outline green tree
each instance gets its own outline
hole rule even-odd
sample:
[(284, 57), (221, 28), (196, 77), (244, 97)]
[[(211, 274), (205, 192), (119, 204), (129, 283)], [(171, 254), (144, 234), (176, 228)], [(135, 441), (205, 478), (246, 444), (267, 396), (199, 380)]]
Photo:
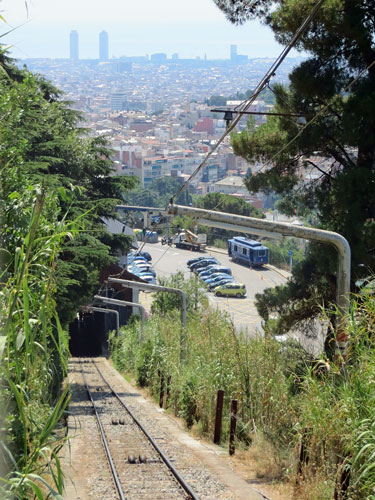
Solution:
[[(200, 198), (197, 201), (197, 206), (206, 209), (229, 213), (239, 215), (260, 218), (264, 218), (265, 216), (263, 212), (254, 206), (235, 196), (221, 193), (210, 193)], [(238, 233), (222, 229), (214, 229), (205, 227), (203, 231), (207, 233), (207, 238), (208, 244), (218, 246), (226, 247), (226, 240)], [(198, 230), (203, 232), (200, 227)]]
[[(126, 194), (125, 199), (128, 204), (150, 207), (164, 208), (167, 204), (172, 196), (176, 194), (181, 185), (180, 181), (173, 177), (169, 176), (154, 178), (149, 186), (145, 188), (139, 185), (134, 189)], [(189, 205), (191, 202), (191, 196), (186, 189), (175, 202), (184, 205)]]
[(198, 200), (198, 206), (205, 209), (226, 212), (238, 215), (255, 217), (260, 218), (265, 218), (264, 213), (259, 209), (241, 199), (235, 196), (216, 192), (214, 193), (210, 193)]
[[(85, 130), (78, 127), (81, 115), (69, 107), (69, 103), (63, 101), (61, 93), (43, 78), (13, 67), (12, 72), (0, 74), (0, 166), (1, 198), (4, 210), (2, 215), (9, 226), (15, 223), (14, 219), (8, 221), (7, 200), (10, 194), (27, 183), (40, 185), (43, 190), (56, 192), (59, 197), (60, 217), (79, 221), (79, 234), (72, 240), (67, 237), (56, 262), (57, 296), (57, 307), (62, 323), (66, 324), (73, 319), (80, 305), (89, 303), (98, 283), (99, 270), (105, 265), (112, 261), (117, 250), (124, 250), (130, 245), (126, 236), (113, 236), (106, 232), (102, 218), (117, 217), (115, 207), (125, 192), (135, 184), (131, 178), (111, 176), (111, 152), (103, 138), (88, 138)], [(13, 231), (5, 230), (4, 243), (11, 254), (20, 244)], [(21, 227), (18, 235), (22, 238), (23, 231)]]
[[(161, 277), (158, 280), (159, 284), (163, 286), (174, 288), (184, 291), (186, 295), (187, 312), (189, 313), (207, 307), (207, 298), (205, 295), (205, 286), (199, 278), (194, 275), (186, 281), (184, 278), (183, 272), (179, 271), (167, 278)], [(159, 314), (164, 316), (171, 312), (174, 309), (181, 310), (181, 297), (175, 293), (165, 292), (159, 292), (155, 294), (151, 309), (152, 314)]]
[(209, 106), (226, 106), (227, 100), (227, 98), (221, 95), (212, 95), (210, 98), (206, 99), (206, 104)]
[[(252, 93), (252, 89), (250, 89), (243, 93), (238, 91), (234, 94), (226, 97), (221, 95), (214, 95), (207, 99), (206, 99), (205, 103), (209, 106), (226, 106), (227, 101), (240, 100), (242, 101), (247, 99)], [(261, 99), (267, 103), (265, 104), (275, 104), (275, 97), (273, 91), (268, 88), (265, 88), (261, 95)]]
[[(252, 127), (231, 137), (235, 153), (249, 160), (257, 158), (266, 163), (273, 160), (267, 169), (245, 180), (249, 191), (274, 191), (284, 197), (279, 206), (286, 213), (304, 215), (313, 209), (316, 213), (317, 226), (343, 234), (349, 241), (352, 251), (353, 283), (362, 273), (375, 268), (375, 137), (373, 132), (375, 124), (375, 53), (373, 43), (375, 32), (373, 2), (368, 0), (331, 0), (325, 2), (295, 47), (308, 53), (309, 57), (291, 72), (289, 87), (275, 86), (276, 101), (275, 110), (282, 113), (305, 113), (308, 119), (320, 112), (319, 117), (302, 131), (297, 121), (285, 116), (269, 118), (266, 124), (256, 129)], [(287, 286), (258, 298), (259, 307), (266, 316), (273, 311), (282, 313), (286, 327), (301, 318), (310, 316), (319, 309), (316, 304), (335, 299), (337, 257), (334, 251), (323, 245), (309, 245), (306, 261), (295, 267), (293, 279)], [(314, 5), (313, 0), (263, 0), (255, 2), (214, 0), (232, 22), (242, 23), (249, 19), (257, 18), (269, 25), (274, 32), (276, 40), (286, 45)], [(301, 182), (301, 174), (309, 169), (317, 174), (313, 180)]]

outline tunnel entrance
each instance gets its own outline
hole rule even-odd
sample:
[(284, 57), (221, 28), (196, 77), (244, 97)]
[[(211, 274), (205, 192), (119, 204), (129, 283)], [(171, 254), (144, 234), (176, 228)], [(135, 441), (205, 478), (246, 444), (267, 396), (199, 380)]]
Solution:
[[(88, 356), (108, 356), (108, 335), (111, 330), (116, 330), (116, 318), (115, 314), (104, 314), (100, 312), (86, 312), (79, 314), (79, 318), (70, 324), (69, 329), (70, 338), (69, 341), (69, 348), (71, 355), (75, 357)], [(111, 305), (109, 309), (116, 309), (119, 313), (119, 321), (120, 325), (125, 325), (132, 313), (132, 307), (121, 307)]]
[[(69, 347), (71, 355), (75, 357), (88, 356), (108, 356), (108, 333), (112, 330), (116, 330), (116, 315), (112, 314), (93, 311), (79, 312), (79, 317), (72, 322), (69, 326)], [(130, 302), (137, 302), (138, 296), (131, 288), (125, 288), (121, 285), (117, 284), (112, 284), (110, 288), (106, 286), (105, 291), (97, 294)], [(112, 264), (100, 272), (100, 282), (103, 286), (109, 276), (114, 276), (135, 281), (144, 282), (143, 280), (116, 265)], [(119, 322), (120, 326), (125, 325), (132, 313), (132, 307), (122, 307), (112, 304), (107, 307), (113, 310), (117, 310), (119, 314)], [(99, 307), (106, 307), (103, 303)]]
[(69, 347), (71, 355), (75, 357), (88, 356), (97, 356), (106, 355), (108, 351), (108, 332), (105, 328), (105, 314), (88, 313), (84, 313), (72, 323), (70, 324), (69, 331), (70, 334)]

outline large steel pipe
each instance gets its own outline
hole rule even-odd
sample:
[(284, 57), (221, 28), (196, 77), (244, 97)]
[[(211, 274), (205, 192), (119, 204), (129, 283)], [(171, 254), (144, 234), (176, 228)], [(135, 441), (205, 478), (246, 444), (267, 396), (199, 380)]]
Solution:
[[(236, 230), (248, 233), (255, 229), (258, 233), (262, 232), (275, 233), (279, 235), (296, 237), (312, 241), (317, 241), (332, 245), (336, 248), (338, 255), (336, 298), (338, 308), (344, 316), (349, 312), (350, 281), (351, 263), (351, 254), (350, 247), (346, 239), (341, 235), (334, 232), (313, 228), (249, 217), (191, 207), (170, 204), (168, 207), (168, 214), (173, 216), (180, 215), (185, 215), (194, 217), (200, 219), (201, 223), (214, 227), (223, 227), (223, 223), (236, 226)], [(345, 355), (347, 347), (347, 338), (343, 328), (339, 327), (336, 341), (338, 350), (341, 355)]]

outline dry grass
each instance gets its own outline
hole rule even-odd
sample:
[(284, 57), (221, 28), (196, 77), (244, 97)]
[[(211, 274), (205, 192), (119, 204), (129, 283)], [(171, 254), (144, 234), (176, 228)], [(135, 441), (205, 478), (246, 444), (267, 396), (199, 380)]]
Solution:
[(277, 454), (274, 447), (258, 433), (254, 436), (252, 444), (248, 451), (248, 452), (252, 457), (256, 464), (256, 476), (258, 479), (262, 479), (266, 482), (281, 480), (283, 473), (283, 465), (280, 461), (280, 458)]
[(333, 497), (334, 486), (333, 482), (327, 479), (327, 475), (321, 472), (317, 471), (314, 475), (304, 477), (300, 484), (295, 485), (294, 490), (294, 495), (292, 498), (297, 500), (331, 500)]
[(252, 435), (253, 440), (251, 446), (245, 450), (236, 450), (236, 454), (232, 458), (233, 465), (238, 473), (250, 484), (256, 489), (273, 500), (290, 500), (294, 498), (293, 487), (285, 475), (287, 468), (287, 462), (281, 462), (279, 457), (271, 443), (266, 440), (260, 433)]
[(292, 457), (281, 460), (271, 443), (266, 440), (262, 435), (256, 434), (253, 438), (252, 446), (245, 450), (238, 450), (232, 460), (233, 465), (238, 473), (250, 484), (256, 489), (273, 500), (331, 500), (332, 498), (334, 485), (331, 481), (327, 480), (327, 476), (317, 471), (313, 474), (307, 475), (302, 478), (300, 482), (296, 484), (294, 480), (289, 480), (289, 476), (293, 477), (294, 466)]

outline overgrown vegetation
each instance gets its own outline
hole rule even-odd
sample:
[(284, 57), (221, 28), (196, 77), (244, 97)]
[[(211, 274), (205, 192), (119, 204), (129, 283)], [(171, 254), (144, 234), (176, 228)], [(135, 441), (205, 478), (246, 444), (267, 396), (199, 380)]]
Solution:
[[(253, 88), (243, 93), (238, 91), (233, 95), (226, 97), (222, 95), (213, 95), (204, 101), (209, 106), (226, 106), (228, 101), (243, 101), (249, 98), (253, 92)], [(267, 104), (273, 105), (275, 102), (275, 97), (272, 91), (268, 88), (261, 94), (261, 99)], [(219, 118), (223, 118), (223, 114), (217, 117)]]
[(87, 138), (84, 130), (77, 127), (81, 117), (64, 102), (60, 93), (47, 81), (15, 66), (0, 46), (0, 220), (2, 229), (0, 247), (0, 318), (1, 324), (0, 347), (0, 403), (1, 409), (0, 498), (62, 497), (63, 475), (58, 456), (62, 441), (56, 430), (63, 416), (69, 397), (69, 387), (61, 392), (61, 382), (67, 371), (68, 342), (66, 328), (82, 304), (88, 303), (97, 287), (100, 269), (113, 260), (117, 249), (126, 249), (129, 241), (124, 237), (111, 236), (105, 229), (102, 218), (115, 216), (115, 206), (126, 188), (132, 185), (132, 181), (111, 177), (110, 153), (102, 139)]
[[(56, 274), (57, 284), (56, 302), (60, 320), (65, 327), (74, 317), (78, 307), (89, 302), (97, 286), (100, 269), (112, 261), (117, 250), (125, 250), (130, 244), (125, 235), (112, 235), (105, 231), (104, 218), (116, 218), (115, 207), (126, 190), (134, 185), (134, 181), (124, 177), (111, 176), (111, 166), (110, 153), (103, 138), (87, 138), (85, 130), (79, 127), (81, 116), (64, 101), (60, 92), (44, 79), (25, 70), (19, 70), (12, 66), (13, 73), (18, 77), (12, 80), (6, 73), (0, 76), (0, 136), (1, 140), (0, 159), (0, 192), (5, 213), (2, 217), (7, 217), (6, 206), (9, 194), (26, 184), (34, 185), (39, 184), (48, 192), (54, 191), (58, 197), (59, 217), (84, 221), (84, 230), (77, 233), (74, 239), (66, 239), (57, 258)], [(10, 240), (5, 230), (4, 243), (12, 254), (19, 242)], [(22, 219), (21, 215), (19, 220), (5, 220), (6, 225), (18, 227)]]
[(65, 239), (76, 234), (77, 225), (58, 221), (58, 197), (28, 185), (21, 191), (13, 191), (9, 197), (7, 207), (7, 216), (11, 219), (22, 209), (22, 225), (8, 226), (7, 237), (17, 244), (14, 256), (3, 248), (3, 252), (8, 261), (3, 267), (0, 303), (2, 325), (0, 351), (1, 361), (0, 370), (1, 390), (0, 395), (2, 444), (0, 453), (1, 471), (0, 496), (5, 499), (28, 498), (33, 494), (40, 498), (48, 492), (57, 498), (62, 494), (63, 476), (58, 456), (63, 436), (55, 437), (56, 427), (62, 417), (69, 399), (68, 386), (61, 394), (59, 385), (67, 372), (66, 362), (68, 353), (67, 336), (61, 327), (56, 313), (55, 294), (55, 276), (53, 270), (57, 255)]
[(290, 257), (289, 253), (291, 250), (292, 254), (293, 265), (301, 263), (304, 257), (304, 250), (302, 246), (299, 241), (293, 238), (283, 238), (280, 240), (273, 240), (263, 241), (263, 244), (268, 247), (269, 251), (269, 263), (281, 269), (290, 270)]
[[(175, 195), (181, 185), (177, 179), (169, 176), (162, 177), (153, 179), (148, 187), (143, 187), (139, 184), (131, 191), (126, 194), (125, 199), (127, 204), (149, 207), (156, 207), (165, 208), (171, 197)], [(191, 196), (187, 190), (176, 200), (176, 203), (183, 205), (189, 205), (191, 202)]]
[[(347, 319), (350, 350), (345, 369), (336, 365), (323, 356), (319, 361), (307, 353), (294, 341), (280, 342), (271, 336), (252, 338), (237, 333), (229, 318), (219, 311), (204, 306), (190, 311), (186, 332), (180, 326), (178, 306), (156, 307), (141, 336), (140, 325), (136, 320), (131, 327), (122, 329), (119, 337), (111, 337), (111, 356), (119, 370), (133, 375), (139, 385), (149, 388), (155, 399), (159, 399), (161, 380), (163, 376), (165, 395), (168, 389), (169, 397), (164, 399), (164, 405), (185, 421), (186, 426), (212, 439), (214, 426), (216, 394), (219, 388), (225, 391), (222, 443), (227, 441), (229, 430), (229, 405), (231, 399), (238, 399), (239, 417), (237, 431), (238, 446), (245, 449), (247, 454), (257, 454), (260, 446), (269, 450), (268, 457), (272, 457), (272, 463), (266, 466), (275, 474), (267, 479), (287, 479), (294, 487), (294, 498), (321, 500), (332, 497), (338, 477), (344, 469), (350, 473), (348, 498), (365, 499), (373, 498), (375, 479), (372, 465), (375, 398), (373, 379), (375, 364), (375, 297), (368, 294), (362, 297), (353, 297), (351, 315)], [(302, 441), (304, 449), (302, 456), (299, 451)]]

